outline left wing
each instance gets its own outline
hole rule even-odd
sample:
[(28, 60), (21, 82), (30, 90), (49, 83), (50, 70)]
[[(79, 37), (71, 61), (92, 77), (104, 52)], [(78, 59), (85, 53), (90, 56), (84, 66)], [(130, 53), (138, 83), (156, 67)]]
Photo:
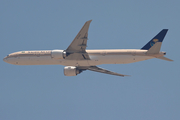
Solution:
[(85, 52), (85, 50), (87, 46), (88, 32), (89, 26), (92, 20), (90, 20), (86, 22), (77, 35), (69, 46), (66, 50), (66, 52), (71, 52), (69, 53), (73, 52), (71, 53), (78, 52)]
[(125, 75), (113, 72), (106, 70), (102, 68), (100, 68), (96, 66), (91, 66), (88, 68), (86, 69), (89, 70), (102, 73), (113, 75), (125, 77), (123, 76), (128, 76), (130, 75)]
[(89, 57), (87, 53), (86, 52), (87, 42), (88, 36), (88, 32), (89, 26), (92, 20), (88, 20), (90, 21), (87, 21), (76, 36), (72, 42), (66, 50), (67, 56), (66, 58), (65, 56), (65, 59), (76, 60), (89, 60)]

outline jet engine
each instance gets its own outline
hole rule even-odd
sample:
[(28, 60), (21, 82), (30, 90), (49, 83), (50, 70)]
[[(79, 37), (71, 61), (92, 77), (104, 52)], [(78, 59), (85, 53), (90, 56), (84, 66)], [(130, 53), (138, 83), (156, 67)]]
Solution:
[(64, 75), (67, 76), (75, 76), (81, 72), (81, 71), (76, 68), (78, 67), (72, 66), (68, 66), (64, 67)]
[(64, 59), (66, 56), (66, 52), (63, 50), (52, 50), (51, 53), (51, 57), (54, 59)]

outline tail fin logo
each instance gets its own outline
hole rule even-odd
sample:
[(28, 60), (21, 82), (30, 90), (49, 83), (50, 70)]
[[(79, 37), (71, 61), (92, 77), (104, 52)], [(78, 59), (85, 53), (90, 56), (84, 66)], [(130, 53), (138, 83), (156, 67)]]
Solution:
[(157, 39), (153, 39), (150, 43), (151, 46), (153, 46), (156, 42), (160, 41)]

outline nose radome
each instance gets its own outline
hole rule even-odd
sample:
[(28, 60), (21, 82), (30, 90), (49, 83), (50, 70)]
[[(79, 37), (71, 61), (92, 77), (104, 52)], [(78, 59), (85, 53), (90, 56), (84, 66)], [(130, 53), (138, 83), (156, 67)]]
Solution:
[(4, 57), (3, 60), (5, 62), (7, 62), (7, 57)]

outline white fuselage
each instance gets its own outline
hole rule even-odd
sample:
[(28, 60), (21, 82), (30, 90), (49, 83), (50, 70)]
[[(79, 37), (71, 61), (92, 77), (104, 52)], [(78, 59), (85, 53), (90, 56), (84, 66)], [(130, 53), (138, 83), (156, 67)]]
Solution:
[(58, 65), (56, 64), (67, 66), (93, 66), (103, 64), (124, 64), (136, 62), (150, 59), (164, 55), (163, 52), (157, 53), (159, 54), (148, 55), (146, 54), (147, 50), (129, 49), (116, 49), (108, 50), (110, 49), (105, 49), (103, 50), (86, 50), (87, 54), (88, 53), (90, 60), (70, 60), (55, 58), (52, 57), (52, 50), (33, 51), (21, 51), (9, 54), (8, 56), (3, 59), (5, 62), (16, 65)]

